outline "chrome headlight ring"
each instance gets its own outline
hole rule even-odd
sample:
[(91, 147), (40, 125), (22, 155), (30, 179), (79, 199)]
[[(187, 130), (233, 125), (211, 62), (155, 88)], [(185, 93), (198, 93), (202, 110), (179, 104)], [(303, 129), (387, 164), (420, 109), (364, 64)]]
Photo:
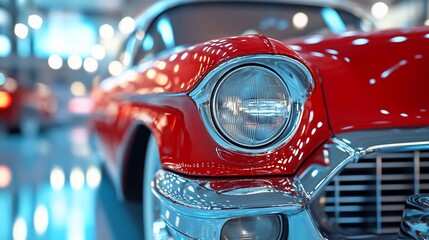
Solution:
[(301, 63), (291, 58), (285, 56), (260, 54), (241, 57), (236, 58), (224, 63), (213, 70), (206, 76), (196, 89), (190, 93), (191, 98), (196, 102), (207, 130), (218, 144), (229, 150), (253, 154), (266, 153), (288, 142), (295, 133), (301, 119), (303, 106), (307, 98), (314, 89), (314, 81), (308, 69)]

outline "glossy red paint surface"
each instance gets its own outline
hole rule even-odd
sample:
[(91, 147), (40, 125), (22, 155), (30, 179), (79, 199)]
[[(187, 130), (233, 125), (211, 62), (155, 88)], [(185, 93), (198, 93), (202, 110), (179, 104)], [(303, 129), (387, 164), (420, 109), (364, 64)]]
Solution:
[(217, 40), (203, 44), (155, 62), (147, 63), (141, 66), (133, 72), (126, 73), (120, 77), (108, 79), (92, 92), (95, 103), (95, 123), (108, 155), (107, 159), (117, 165), (121, 165), (123, 160), (123, 146), (128, 140), (128, 132), (136, 122), (148, 126), (158, 142), (161, 160), (165, 168), (185, 174), (199, 176), (232, 176), (273, 175), (292, 174), (316, 148), (332, 135), (328, 127), (323, 101), (322, 89), (316, 86), (314, 91), (305, 104), (302, 119), (296, 133), (289, 142), (280, 148), (271, 152), (257, 155), (232, 152), (217, 144), (210, 135), (204, 125), (199, 112), (193, 100), (187, 95), (201, 80), (212, 69), (227, 60), (244, 55), (253, 54), (281, 54), (299, 59), (298, 55), (290, 49), (277, 41), (271, 41), (258, 35)]
[[(197, 176), (231, 176), (282, 175), (295, 173), (310, 155), (332, 136), (331, 129), (335, 134), (349, 131), (382, 128), (416, 127), (429, 125), (429, 99), (425, 93), (429, 82), (421, 80), (428, 76), (429, 56), (429, 28), (417, 28), (406, 32), (402, 30), (386, 31), (375, 33), (349, 33), (318, 38), (316, 37), (287, 41), (296, 52), (276, 40), (269, 40), (261, 36), (250, 36), (222, 39), (202, 44), (154, 62), (147, 62), (133, 71), (129, 71), (117, 78), (111, 78), (101, 83), (93, 92), (98, 117), (95, 122), (101, 136), (110, 161), (120, 166), (126, 155), (129, 133), (135, 124), (142, 124), (148, 127), (157, 139), (162, 163), (167, 168), (180, 173)], [(225, 61), (245, 55), (262, 53), (286, 55), (303, 62), (309, 67), (316, 80), (316, 88), (305, 103), (302, 119), (296, 133), (288, 143), (272, 152), (261, 154), (249, 154), (233, 152), (218, 145), (210, 135), (204, 125), (197, 107), (188, 94), (202, 79), (207, 73)]]
[(429, 27), (419, 27), (414, 29), (392, 30), (370, 33), (355, 33), (351, 32), (339, 35), (324, 37), (315, 37), (284, 42), (295, 46), (292, 46), (311, 68), (318, 73), (323, 85), (330, 125), (335, 134), (344, 132), (358, 130), (428, 126), (429, 122), (429, 99), (427, 91), (429, 84), (428, 78), (429, 74)]

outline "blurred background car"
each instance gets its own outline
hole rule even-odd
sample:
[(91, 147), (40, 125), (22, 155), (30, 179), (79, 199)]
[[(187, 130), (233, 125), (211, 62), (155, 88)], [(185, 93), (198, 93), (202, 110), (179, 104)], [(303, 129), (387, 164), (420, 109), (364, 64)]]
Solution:
[(50, 89), (45, 84), (37, 83), (32, 87), (24, 86), (15, 79), (3, 72), (0, 72), (0, 124), (9, 131), (18, 131), (25, 135), (33, 135), (38, 133), (41, 129), (53, 124), (54, 115), (57, 109), (57, 102)]

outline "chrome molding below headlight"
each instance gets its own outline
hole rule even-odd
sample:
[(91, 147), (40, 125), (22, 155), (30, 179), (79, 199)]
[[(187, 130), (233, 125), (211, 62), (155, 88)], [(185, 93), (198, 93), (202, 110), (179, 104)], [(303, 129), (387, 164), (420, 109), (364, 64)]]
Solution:
[[(197, 239), (220, 239), (222, 228), (227, 221), (234, 218), (270, 215), (287, 216), (287, 222), (283, 222), (283, 227), (281, 231), (288, 234), (288, 239), (323, 239), (316, 226), (306, 205), (305, 198), (295, 191), (295, 187), (291, 185), (290, 179), (286, 178), (246, 179), (211, 180), (198, 180), (184, 177), (172, 172), (159, 170), (153, 184), (153, 192), (162, 201), (162, 213), (165, 221), (174, 235), (184, 238)], [(288, 223), (293, 224), (294, 228), (288, 228)], [(282, 235), (281, 239), (285, 239), (286, 235)]]

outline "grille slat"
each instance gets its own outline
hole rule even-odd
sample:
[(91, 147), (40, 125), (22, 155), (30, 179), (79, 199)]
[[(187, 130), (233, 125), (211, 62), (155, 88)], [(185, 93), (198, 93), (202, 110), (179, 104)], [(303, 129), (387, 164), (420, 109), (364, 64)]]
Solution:
[(368, 155), (361, 159), (356, 163), (350, 165), (326, 187), (324, 198), (326, 215), (335, 223), (345, 230), (353, 233), (357, 235), (372, 234), (397, 233), (399, 226), (404, 205), (406, 200), (409, 195), (420, 193), (429, 193), (429, 151), (421, 152), (417, 151), (415, 152), (389, 153)]

